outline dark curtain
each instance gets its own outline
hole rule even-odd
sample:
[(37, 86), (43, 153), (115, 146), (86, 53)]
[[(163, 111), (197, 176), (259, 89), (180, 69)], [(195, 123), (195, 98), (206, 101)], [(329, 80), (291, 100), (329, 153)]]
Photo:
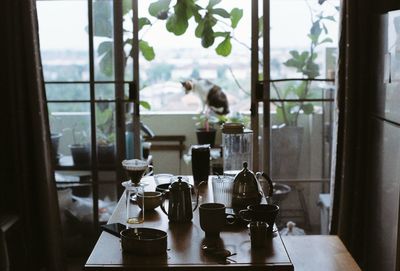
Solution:
[(18, 215), (20, 219), (22, 244), (19, 244), (21, 248), (19, 255), (9, 255), (18, 258), (20, 269), (27, 270), (63, 270), (63, 260), (61, 248), (61, 231), (56, 190), (54, 180), (50, 150), (50, 139), (39, 49), (38, 31), (36, 5), (35, 0), (6, 0), (1, 2), (0, 15), (0, 27), (1, 39), (0, 46), (2, 71), (0, 75), (2, 110), (2, 156), (0, 214), (10, 213)]
[(372, 24), (371, 15), (371, 1), (357, 0), (343, 0), (341, 4), (341, 14), (339, 48), (339, 57), (337, 77), (337, 101), (336, 108), (337, 112), (336, 127), (336, 156), (334, 160), (335, 164), (332, 181), (333, 200), (332, 211), (331, 233), (339, 236), (358, 263), (362, 268), (364, 260), (363, 255), (364, 240), (366, 240), (366, 218), (365, 213), (367, 200), (371, 200), (371, 196), (368, 196), (368, 187), (365, 181), (365, 167), (368, 138), (368, 126), (369, 98), (371, 78), (370, 62), (374, 54), (370, 45)]

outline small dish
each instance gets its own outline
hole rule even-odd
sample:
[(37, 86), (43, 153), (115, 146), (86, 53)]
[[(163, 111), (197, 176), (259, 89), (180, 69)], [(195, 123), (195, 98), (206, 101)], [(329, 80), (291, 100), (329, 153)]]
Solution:
[(149, 256), (152, 255), (160, 255), (166, 253), (167, 247), (167, 233), (161, 230), (150, 228), (130, 228), (121, 231), (121, 242), (122, 250), (125, 252), (141, 255)]

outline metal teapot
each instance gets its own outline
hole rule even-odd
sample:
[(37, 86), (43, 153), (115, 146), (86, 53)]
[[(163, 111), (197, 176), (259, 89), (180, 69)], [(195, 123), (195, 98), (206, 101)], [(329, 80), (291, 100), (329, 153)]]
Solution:
[[(167, 215), (169, 220), (173, 222), (190, 222), (193, 217), (193, 213), (196, 209), (198, 205), (198, 200), (199, 196), (197, 191), (196, 193), (196, 204), (192, 210), (191, 186), (192, 187), (189, 183), (182, 180), (183, 176), (178, 176), (176, 181), (172, 183), (169, 187), (169, 204), (168, 213), (165, 209), (163, 203), (161, 206), (162, 211)], [(164, 196), (165, 198), (165, 191)]]
[(260, 185), (258, 179), (262, 177), (266, 179), (269, 187), (268, 195), (264, 195), (271, 197), (273, 190), (273, 186), (272, 182), (270, 178), (267, 174), (262, 172), (257, 172), (255, 175), (252, 171), (248, 169), (248, 163), (244, 161), (242, 170), (235, 176), (233, 189), (232, 200), (232, 206), (235, 212), (238, 212), (243, 209), (246, 209), (248, 205), (261, 203), (262, 197), (264, 194), (263, 190)]

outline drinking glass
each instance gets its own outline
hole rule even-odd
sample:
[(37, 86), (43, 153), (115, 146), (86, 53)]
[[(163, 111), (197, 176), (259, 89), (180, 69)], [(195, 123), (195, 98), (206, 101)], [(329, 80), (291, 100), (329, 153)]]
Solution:
[(212, 177), (212, 185), (214, 202), (216, 203), (220, 203), (224, 204), (228, 208), (232, 207), (232, 197), (234, 181), (234, 178), (230, 176), (219, 176), (217, 177)]
[[(125, 191), (126, 195), (126, 226), (129, 227), (134, 226), (132, 225), (143, 223), (144, 221), (144, 206), (142, 206), (143, 208), (140, 208), (137, 202), (137, 196), (139, 195), (143, 195), (144, 193), (144, 186), (139, 184), (127, 184), (125, 183), (124, 185), (126, 189)], [(144, 205), (144, 201), (142, 204)]]

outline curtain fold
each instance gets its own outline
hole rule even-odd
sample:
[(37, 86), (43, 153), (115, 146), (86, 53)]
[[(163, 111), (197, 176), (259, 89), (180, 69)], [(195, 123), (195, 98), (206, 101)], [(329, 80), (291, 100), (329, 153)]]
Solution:
[(368, 187), (365, 182), (365, 165), (368, 128), (369, 94), (370, 66), (368, 65), (372, 55), (370, 51), (371, 33), (372, 26), (370, 1), (354, 0), (342, 0), (341, 7), (341, 14), (339, 48), (339, 56), (337, 76), (336, 118), (335, 125), (336, 138), (334, 146), (336, 155), (333, 159), (332, 184), (333, 198), (331, 228), (331, 233), (339, 236), (358, 263), (362, 268), (364, 260), (364, 243), (366, 239), (366, 218), (365, 214), (368, 197)]
[(0, 33), (2, 33), (1, 51), (3, 55), (2, 66), (6, 68), (1, 77), (3, 104), (3, 139), (5, 151), (2, 153), (5, 169), (2, 173), (2, 188), (1, 213), (16, 213), (21, 218), (24, 249), (19, 256), (21, 260), (19, 264), (26, 270), (64, 270), (61, 236), (61, 228), (51, 154), (50, 136), (39, 49), (38, 26), (35, 0), (7, 0), (2, 2), (2, 7), (0, 11)]

